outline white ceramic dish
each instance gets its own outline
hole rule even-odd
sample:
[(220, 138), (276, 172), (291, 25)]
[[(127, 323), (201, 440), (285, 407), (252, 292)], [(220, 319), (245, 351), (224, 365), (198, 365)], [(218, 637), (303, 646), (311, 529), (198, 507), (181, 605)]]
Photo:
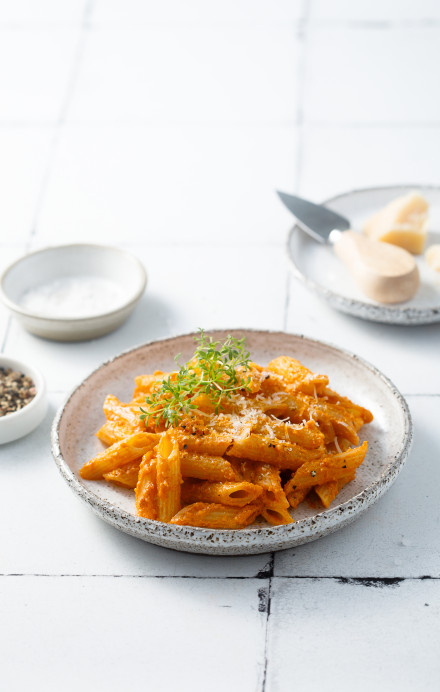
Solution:
[(27, 435), (41, 423), (46, 414), (48, 405), (46, 387), (44, 379), (38, 370), (24, 362), (0, 354), (0, 367), (11, 369), (29, 376), (33, 380), (36, 390), (36, 394), (32, 401), (21, 409), (5, 416), (0, 417), (0, 444), (11, 442)]
[[(331, 246), (318, 243), (301, 230), (298, 226), (294, 226), (288, 237), (287, 250), (296, 277), (321, 298), (325, 300), (334, 308), (361, 318), (380, 322), (410, 325), (428, 324), (440, 321), (440, 275), (428, 267), (423, 255), (416, 257), (421, 277), (421, 285), (413, 299), (403, 304), (386, 305), (374, 302), (360, 292), (348, 270), (335, 256)], [(401, 185), (395, 186), (355, 190), (331, 198), (323, 202), (326, 206), (348, 218), (355, 230), (361, 229), (366, 219), (383, 207), (391, 200), (412, 190), (417, 190), (428, 199), (430, 207), (430, 229), (427, 246), (440, 242), (440, 188), (432, 186)]]
[[(87, 244), (76, 244), (50, 247), (28, 254), (11, 264), (3, 273), (0, 279), (0, 295), (3, 301), (26, 330), (44, 338), (62, 341), (75, 341), (95, 338), (111, 332), (118, 327), (127, 319), (145, 290), (146, 282), (146, 275), (144, 267), (136, 257), (115, 247)], [(78, 277), (82, 275), (113, 281), (121, 292), (121, 298), (111, 309), (82, 317), (52, 317), (24, 307), (20, 304), (23, 297), (27, 292), (40, 286), (62, 279)]]
[[(175, 367), (174, 356), (180, 352), (182, 360), (189, 359), (195, 348), (192, 334), (149, 343), (126, 352), (105, 363), (87, 377), (70, 395), (55, 417), (52, 429), (52, 452), (61, 473), (73, 491), (103, 519), (123, 531), (152, 543), (183, 551), (212, 554), (252, 554), (283, 549), (314, 540), (338, 529), (353, 521), (382, 495), (397, 477), (410, 450), (412, 439), (412, 423), (406, 402), (390, 381), (374, 367), (351, 353), (321, 342), (280, 332), (232, 330), (234, 336), (244, 335), (253, 360), (262, 364), (281, 354), (293, 355), (311, 369), (328, 374), (332, 388), (373, 411), (375, 420), (360, 431), (369, 444), (368, 456), (358, 471), (355, 480), (344, 488), (329, 510), (317, 510), (304, 503), (295, 511), (295, 524), (275, 527), (262, 523), (243, 530), (212, 530), (165, 524), (135, 516), (134, 493), (101, 481), (84, 481), (78, 474), (84, 462), (103, 448), (94, 433), (104, 422), (102, 404), (106, 394), (111, 393), (126, 401), (131, 399), (135, 374), (152, 373), (156, 368), (167, 372)], [(216, 338), (225, 338), (227, 331), (210, 332)]]

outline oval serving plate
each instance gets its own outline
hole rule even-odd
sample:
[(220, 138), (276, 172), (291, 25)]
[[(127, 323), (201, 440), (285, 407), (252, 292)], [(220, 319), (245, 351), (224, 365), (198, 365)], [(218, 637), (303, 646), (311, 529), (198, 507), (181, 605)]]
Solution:
[(78, 474), (84, 462), (103, 449), (95, 434), (104, 421), (102, 406), (105, 397), (109, 392), (126, 401), (131, 400), (135, 375), (156, 370), (170, 371), (175, 367), (174, 356), (180, 352), (182, 360), (188, 360), (194, 352), (194, 333), (148, 343), (125, 352), (102, 365), (88, 376), (70, 395), (55, 417), (52, 429), (52, 451), (59, 470), (73, 491), (103, 519), (120, 530), (154, 544), (188, 552), (226, 555), (253, 554), (284, 549), (317, 539), (346, 525), (355, 519), (385, 493), (400, 472), (412, 444), (412, 423), (406, 401), (389, 380), (373, 366), (355, 355), (328, 344), (301, 336), (277, 332), (245, 330), (209, 332), (216, 339), (224, 339), (229, 333), (238, 337), (245, 336), (252, 360), (264, 365), (279, 354), (291, 355), (313, 370), (329, 375), (331, 388), (373, 411), (374, 421), (361, 429), (361, 440), (367, 439), (369, 447), (366, 459), (358, 470), (355, 480), (344, 487), (329, 510), (313, 508), (305, 502), (294, 512), (295, 524), (275, 527), (259, 522), (244, 530), (215, 530), (171, 525), (135, 516), (134, 493), (102, 481), (84, 481)]
[[(364, 319), (392, 324), (417, 325), (440, 322), (440, 275), (428, 267), (423, 255), (415, 256), (420, 272), (421, 284), (414, 298), (404, 303), (391, 305), (380, 304), (369, 299), (359, 291), (350, 273), (334, 254), (331, 246), (322, 244), (314, 240), (295, 225), (289, 233), (287, 244), (287, 252), (295, 274), (310, 290), (329, 303), (332, 307), (341, 311)], [(367, 219), (395, 198), (416, 190), (426, 198), (430, 207), (429, 213), (430, 219), (427, 246), (440, 242), (440, 186), (400, 185), (394, 186), (354, 190), (331, 198), (323, 202), (324, 205), (348, 218), (355, 230), (360, 230)]]

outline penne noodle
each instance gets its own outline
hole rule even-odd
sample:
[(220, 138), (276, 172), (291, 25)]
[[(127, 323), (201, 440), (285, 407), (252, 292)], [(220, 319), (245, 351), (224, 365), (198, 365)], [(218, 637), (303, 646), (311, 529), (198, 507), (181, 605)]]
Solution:
[(159, 521), (168, 522), (179, 510), (181, 506), (181, 483), (182, 483), (179, 448), (174, 435), (169, 432), (163, 433), (157, 448), (157, 457), (156, 461), (157, 475), (157, 483), (158, 517)]
[(105, 398), (103, 409), (107, 419), (123, 424), (128, 424), (133, 430), (133, 432), (138, 432), (145, 431), (145, 425), (140, 419), (139, 405), (125, 404), (119, 401), (117, 397), (110, 395)]
[(261, 509), (260, 504), (250, 504), (240, 508), (232, 507), (214, 503), (208, 503), (198, 502), (184, 507), (170, 520), (171, 524), (192, 526), (204, 528), (223, 529), (239, 529), (244, 528), (253, 522), (260, 513)]
[(230, 457), (229, 460), (233, 468), (236, 475), (236, 480), (246, 481), (250, 483), (254, 483), (255, 463), (249, 460), (241, 459)]
[(232, 442), (232, 437), (227, 434), (218, 434), (214, 432), (208, 432), (204, 435), (198, 434), (192, 434), (180, 430), (175, 433), (181, 450), (196, 454), (204, 454), (214, 456), (223, 456)]
[(286, 484), (285, 489), (286, 494), (293, 489), (321, 485), (330, 481), (333, 481), (345, 476), (354, 471), (362, 462), (365, 456), (367, 449), (367, 442), (364, 442), (360, 447), (349, 450), (340, 454), (336, 454), (317, 461), (312, 461), (304, 463), (293, 475), (290, 481)]
[(185, 452), (181, 452), (181, 473), (184, 478), (193, 478), (212, 481), (233, 481), (237, 479), (236, 474), (230, 462), (221, 456), (210, 456), (206, 454), (198, 454)]
[(83, 479), (92, 480), (96, 480), (103, 477), (104, 473), (107, 473), (123, 465), (141, 458), (146, 452), (152, 450), (154, 446), (158, 443), (159, 435), (144, 432), (146, 433), (136, 433), (114, 444), (86, 463), (80, 470), (80, 474)]
[(292, 489), (291, 485), (289, 489), (286, 484), (284, 489), (289, 505), (294, 509), (296, 509), (300, 503), (304, 501), (311, 489), (311, 487), (305, 487)]
[(153, 375), (141, 375), (135, 377), (135, 383), (136, 385), (133, 394), (133, 399), (145, 401), (146, 396), (150, 394), (154, 388), (154, 385), (159, 382), (169, 374), (160, 371), (156, 371)]
[(323, 393), (329, 381), (327, 376), (313, 373), (304, 366), (298, 361), (287, 356), (280, 356), (269, 363), (267, 370), (278, 374), (286, 384), (285, 389), (291, 393), (301, 392), (312, 395), (316, 392), (318, 395)]
[(265, 504), (275, 504), (285, 509), (290, 506), (281, 484), (280, 471), (275, 467), (268, 464), (255, 464), (254, 482), (262, 487), (264, 491), (264, 494), (262, 499)]
[(137, 514), (141, 517), (154, 520), (158, 519), (159, 512), (158, 507), (157, 480), (157, 461), (153, 452), (148, 452), (143, 457), (140, 466), (137, 485), (135, 490), (136, 500), (136, 506)]
[(315, 491), (322, 503), (325, 508), (328, 508), (337, 495), (343, 487), (354, 479), (355, 473), (350, 474), (342, 477), (337, 480), (328, 482), (324, 484), (315, 487)]
[(262, 494), (262, 488), (246, 481), (232, 482), (189, 481), (185, 481), (182, 487), (182, 500), (184, 504), (189, 504), (197, 502), (218, 503), (226, 505), (241, 507), (254, 501)]
[(112, 420), (108, 420), (98, 431), (96, 435), (102, 442), (108, 445), (111, 445), (122, 440), (130, 435), (134, 432), (132, 427), (128, 424), (122, 423)]
[(324, 456), (324, 449), (310, 450), (305, 449), (293, 443), (281, 441), (255, 434), (252, 434), (243, 440), (235, 440), (228, 450), (228, 454), (232, 455), (236, 457), (249, 459), (266, 463), (273, 465), (280, 469), (297, 469), (307, 461), (318, 459)]
[(261, 511), (261, 515), (269, 524), (274, 525), (284, 525), (295, 522), (286, 508), (275, 504), (271, 505), (264, 506)]
[(103, 474), (104, 479), (117, 485), (125, 488), (134, 489), (137, 484), (140, 465), (140, 461), (135, 461), (115, 469), (107, 473)]

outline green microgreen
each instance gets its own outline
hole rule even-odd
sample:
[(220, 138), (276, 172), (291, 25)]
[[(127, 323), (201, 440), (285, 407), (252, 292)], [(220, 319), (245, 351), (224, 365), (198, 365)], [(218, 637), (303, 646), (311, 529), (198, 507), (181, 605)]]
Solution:
[(233, 392), (242, 389), (249, 390), (250, 378), (244, 376), (249, 367), (250, 354), (245, 349), (245, 338), (237, 339), (229, 335), (223, 342), (214, 340), (200, 328), (198, 336), (193, 338), (197, 345), (192, 359), (183, 365), (178, 364), (179, 354), (175, 359), (179, 369), (162, 381), (160, 387), (145, 399), (148, 409), (140, 408), (141, 414), (140, 418), (148, 423), (152, 416), (157, 422), (162, 419), (167, 427), (177, 425), (182, 418), (196, 408), (195, 400), (202, 394), (206, 394), (214, 406), (216, 415), (221, 410), (223, 397), (230, 398)]

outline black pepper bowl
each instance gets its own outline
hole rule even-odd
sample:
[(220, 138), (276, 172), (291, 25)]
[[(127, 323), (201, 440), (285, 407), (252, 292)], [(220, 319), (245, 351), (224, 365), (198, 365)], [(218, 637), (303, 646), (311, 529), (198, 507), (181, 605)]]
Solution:
[[(38, 426), (46, 415), (48, 402), (45, 382), (43, 377), (39, 371), (25, 362), (0, 354), (0, 366), (2, 374), (9, 369), (16, 373), (26, 376), (32, 380), (35, 388), (35, 395), (28, 403), (22, 404), (27, 398), (25, 390), (27, 381), (25, 379), (25, 386), (21, 386), (19, 378), (14, 382), (17, 386), (12, 388), (12, 393), (9, 387), (5, 387), (0, 377), (0, 405), (3, 414), (6, 409), (14, 409), (14, 403), (23, 407), (0, 416), (0, 444), (11, 442), (28, 434)], [(20, 395), (24, 398), (20, 400)]]

